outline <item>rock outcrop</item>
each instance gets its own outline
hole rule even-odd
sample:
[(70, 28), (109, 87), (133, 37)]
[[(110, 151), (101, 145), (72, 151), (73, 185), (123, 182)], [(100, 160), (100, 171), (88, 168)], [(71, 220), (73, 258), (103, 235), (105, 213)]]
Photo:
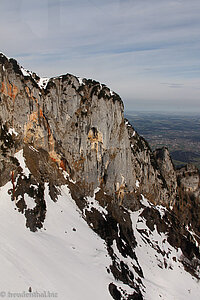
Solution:
[(171, 200), (170, 201), (170, 206), (172, 206), (177, 198), (177, 177), (175, 169), (168, 150), (166, 147), (164, 147), (160, 149), (156, 149), (154, 152), (154, 155), (160, 170), (161, 174), (162, 175), (165, 182), (167, 188), (169, 192)]
[(176, 170), (178, 186), (178, 201), (176, 201), (174, 207), (174, 211), (178, 217), (182, 222), (184, 224), (191, 230), (192, 230), (196, 233), (196, 237), (199, 243), (200, 241), (199, 237), (200, 229), (200, 175), (199, 170), (194, 166), (190, 164), (177, 170)]

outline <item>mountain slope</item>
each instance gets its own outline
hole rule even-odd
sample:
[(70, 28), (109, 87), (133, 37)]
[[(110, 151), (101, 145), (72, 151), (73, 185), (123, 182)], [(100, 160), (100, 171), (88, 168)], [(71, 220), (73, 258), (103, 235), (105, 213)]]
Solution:
[(0, 54), (0, 177), (1, 233), (2, 241), (0, 253), (2, 264), (2, 290), (8, 291), (33, 293), (47, 291), (51, 292), (59, 299), (90, 299), (197, 299), (200, 292), (199, 280), (200, 272), (199, 231), (199, 172), (191, 167), (176, 172), (172, 163), (167, 148), (159, 149), (153, 153), (146, 141), (137, 134), (123, 115), (123, 104), (119, 96), (104, 85), (92, 80), (81, 79), (69, 74), (49, 79), (42, 79), (34, 73), (25, 70), (14, 60)]
[(5, 189), (10, 187), (7, 185), (1, 192), (4, 204), (1, 200), (1, 218), (3, 225), (0, 230), (1, 232), (1, 265), (2, 275), (1, 286), (2, 290), (17, 293), (28, 292), (30, 286), (33, 292), (39, 292), (48, 291), (57, 295), (57, 299), (81, 299), (83, 294), (87, 295), (87, 299), (100, 299), (99, 294), (104, 299), (112, 299), (109, 295), (108, 286), (109, 282), (113, 280), (106, 271), (106, 266), (109, 265), (109, 259), (106, 255), (106, 250), (103, 242), (88, 227), (86, 223), (82, 220), (73, 203), (70, 196), (64, 194), (64, 187), (62, 192), (65, 196), (60, 196), (56, 204), (49, 199), (48, 195), (46, 199), (48, 210), (47, 217), (45, 223), (45, 230), (33, 233), (25, 229), (24, 221), (14, 209), (15, 207), (5, 195)]
[[(144, 299), (197, 299), (200, 292), (200, 287), (196, 278), (185, 272), (181, 262), (182, 250), (173, 248), (167, 241), (167, 234), (158, 232), (156, 225), (153, 231), (149, 229), (142, 214), (146, 208), (153, 206), (143, 197), (142, 203), (143, 207), (138, 211), (130, 213), (135, 240), (135, 259), (125, 255), (114, 240), (110, 247), (113, 251), (111, 260), (105, 241), (91, 230), (83, 219), (82, 214), (71, 197), (69, 189), (67, 185), (60, 187), (60, 194), (56, 203), (50, 198), (47, 183), (45, 187), (45, 199), (47, 206), (47, 213), (43, 229), (34, 233), (26, 229), (23, 216), (16, 209), (15, 202), (11, 201), (8, 191), (12, 189), (11, 181), (0, 189), (1, 240), (1, 262), (2, 278), (1, 282), (2, 290), (17, 293), (27, 292), (31, 286), (32, 293), (50, 292), (59, 299), (81, 299), (83, 294), (88, 299), (113, 299), (109, 294), (109, 283), (115, 284), (120, 292), (120, 288), (128, 293), (134, 292), (128, 285), (115, 280), (112, 273), (107, 271), (111, 269), (113, 258), (118, 265), (123, 264), (133, 272), (134, 278), (138, 277), (141, 281), (140, 286)], [(96, 210), (106, 213), (106, 209), (95, 203), (94, 197), (87, 200), (89, 211)], [(34, 202), (27, 194), (26, 201), (30, 208), (34, 206)], [(163, 217), (165, 213), (165, 207), (154, 207)], [(16, 156), (25, 167), (21, 150)], [(141, 268), (140, 277), (133, 267), (134, 264)], [(124, 299), (128, 299), (123, 292)]]

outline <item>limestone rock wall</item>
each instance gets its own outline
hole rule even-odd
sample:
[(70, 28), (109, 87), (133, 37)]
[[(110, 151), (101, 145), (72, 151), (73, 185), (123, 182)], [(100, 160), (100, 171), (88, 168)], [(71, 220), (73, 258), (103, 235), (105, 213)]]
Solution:
[[(134, 167), (136, 179), (136, 189), (137, 193), (141, 193), (153, 202), (156, 203), (161, 203), (168, 206), (172, 200), (174, 200), (176, 195), (172, 191), (168, 186), (165, 179), (166, 173), (158, 159), (153, 153), (145, 139), (138, 135), (138, 133), (133, 129), (127, 119), (126, 124), (129, 135), (130, 145), (131, 150), (132, 154), (132, 164)], [(168, 166), (168, 168), (170, 173), (174, 174), (174, 168), (172, 164)], [(165, 161), (162, 163), (165, 164)]]
[[(45, 88), (39, 85), (40, 79), (36, 74), (24, 72), (15, 60), (7, 58), (1, 54), (0, 59), (0, 118), (2, 126), (6, 126), (8, 130), (12, 128), (16, 134), (12, 133), (13, 143), (9, 159), (15, 151), (22, 148), (26, 145), (30, 145), (39, 151), (46, 151), (52, 161), (59, 167), (68, 172), (70, 177), (82, 186), (83, 194), (93, 194), (95, 188), (102, 187), (107, 194), (112, 195), (119, 204), (125, 204), (128, 208), (133, 202), (137, 202), (137, 197), (142, 193), (155, 203), (163, 203), (167, 205), (176, 198), (176, 179), (174, 168), (170, 161), (169, 153), (164, 152), (162, 160), (158, 154), (153, 154), (146, 141), (136, 133), (130, 124), (124, 119), (123, 104), (119, 96), (107, 87), (93, 80), (81, 79), (69, 74), (55, 78), (51, 78)], [(5, 168), (5, 159), (1, 157), (1, 173)]]
[(74, 181), (83, 181), (91, 187), (88, 189), (92, 191), (98, 186), (102, 185), (107, 193), (115, 194), (121, 200), (125, 185), (131, 190), (135, 179), (134, 169), (131, 162), (131, 152), (128, 134), (124, 121), (122, 100), (116, 94), (112, 94), (108, 88), (94, 81), (89, 80), (85, 80), (84, 84), (80, 84), (77, 78), (71, 75), (67, 75), (50, 81), (45, 93), (44, 102), (44, 112), (54, 136), (56, 136), (56, 149), (66, 160), (66, 165), (69, 166), (69, 172)]
[(165, 147), (164, 147), (160, 149), (156, 149), (154, 152), (154, 155), (160, 170), (161, 174), (162, 175), (170, 195), (170, 206), (172, 206), (173, 205), (175, 200), (176, 200), (178, 184), (177, 186), (177, 179), (176, 172), (169, 153), (168, 149)]

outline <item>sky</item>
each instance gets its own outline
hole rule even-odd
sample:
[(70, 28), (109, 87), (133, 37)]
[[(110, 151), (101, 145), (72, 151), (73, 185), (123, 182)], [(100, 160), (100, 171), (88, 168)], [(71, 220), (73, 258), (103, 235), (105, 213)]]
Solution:
[(9, 57), (13, 57), (27, 69), (31, 70), (42, 76), (51, 77), (67, 73), (82, 77), (92, 78), (105, 84), (120, 95), (125, 105), (125, 110), (151, 110), (200, 112), (200, 0), (194, 0), (75, 0), (0, 0), (0, 51)]

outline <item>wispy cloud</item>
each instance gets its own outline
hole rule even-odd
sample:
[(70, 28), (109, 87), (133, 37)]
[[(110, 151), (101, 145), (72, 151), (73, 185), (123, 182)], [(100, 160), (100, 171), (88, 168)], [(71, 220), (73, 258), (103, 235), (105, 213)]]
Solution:
[[(1, 50), (9, 56), (16, 57), (24, 66), (37, 72), (42, 75), (54, 76), (58, 74), (69, 72), (82, 76), (93, 77), (108, 84), (120, 94), (127, 104), (134, 106), (138, 100), (159, 105), (169, 100), (170, 103), (179, 102), (186, 107), (188, 102), (198, 105), (198, 90), (200, 74), (200, 41), (199, 37), (200, 31), (200, 2), (196, 0), (169, 0), (165, 1), (155, 0), (104, 0), (100, 1), (94, 0), (37, 0), (33, 1), (21, 0), (0, 0), (0, 30)], [(161, 82), (169, 83), (164, 86)]]
[(162, 83), (160, 84), (166, 85), (171, 88), (182, 88), (186, 85), (179, 83)]

